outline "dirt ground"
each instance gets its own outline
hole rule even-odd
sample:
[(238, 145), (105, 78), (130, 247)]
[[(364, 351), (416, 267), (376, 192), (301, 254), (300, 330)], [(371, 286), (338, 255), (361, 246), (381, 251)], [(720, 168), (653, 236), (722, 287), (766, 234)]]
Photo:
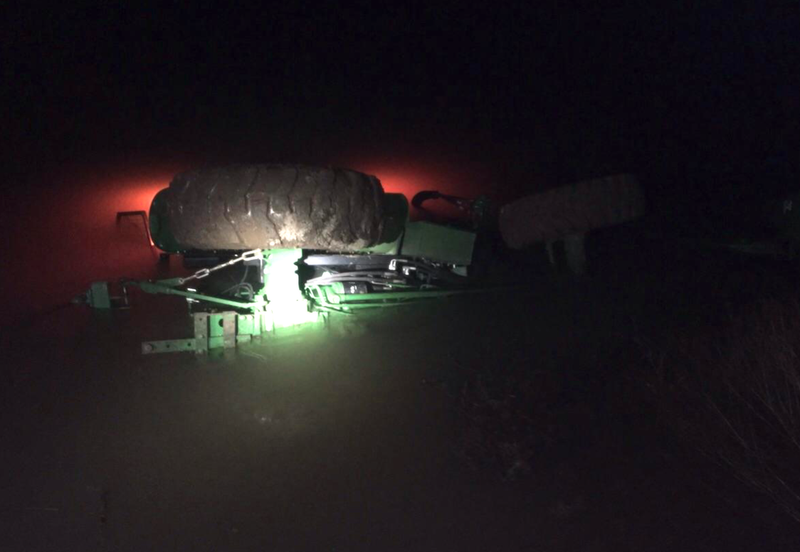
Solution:
[[(139, 341), (189, 335), (185, 306), (179, 299), (138, 296), (132, 310), (95, 314), (82, 307), (57, 308), (92, 268), (142, 276), (157, 272), (146, 245), (134, 232), (105, 222), (91, 248), (80, 247), (81, 231), (74, 231), (53, 264), (18, 266), (12, 276), (24, 282), (3, 300), (16, 311), (3, 335), (2, 446), (0, 549), (7, 550), (664, 550), (800, 550), (799, 532), (766, 502), (674, 442), (631, 393), (625, 365), (632, 359), (631, 340), (642, 325), (676, 324), (694, 301), (677, 275), (668, 291), (658, 283), (667, 276), (652, 256), (634, 263), (642, 273), (603, 271), (613, 260), (598, 263), (602, 275), (580, 282), (538, 275), (527, 290), (444, 301), (335, 326), (329, 330), (265, 340), (201, 360), (190, 354), (140, 355)], [(465, 421), (457, 400), (465, 382), (476, 373), (491, 373), (511, 364), (535, 371), (568, 374), (558, 411), (559, 439), (512, 476), (465, 460)], [(31, 260), (61, 228), (45, 228), (22, 258)], [(55, 272), (66, 276), (42, 297), (31, 282), (48, 282)], [(623, 248), (615, 254), (637, 258), (636, 251)], [(87, 236), (99, 229), (85, 224)]]

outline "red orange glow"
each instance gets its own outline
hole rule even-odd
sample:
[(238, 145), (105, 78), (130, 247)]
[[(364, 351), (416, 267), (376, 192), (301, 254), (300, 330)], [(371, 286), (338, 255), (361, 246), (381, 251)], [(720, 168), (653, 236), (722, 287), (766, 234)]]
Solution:
[[(7, 244), (6, 257), (15, 260), (7, 267), (5, 276), (14, 282), (13, 290), (0, 297), (5, 313), (28, 311), (67, 301), (74, 295), (83, 291), (92, 281), (117, 279), (121, 277), (147, 278), (156, 276), (157, 250), (148, 246), (141, 222), (132, 219), (116, 226), (116, 212), (148, 210), (151, 200), (159, 190), (167, 186), (175, 174), (202, 164), (186, 160), (170, 163), (160, 163), (139, 159), (122, 162), (118, 161), (81, 166), (63, 167), (49, 175), (43, 175), (35, 188), (16, 205), (9, 207), (8, 223), (17, 232)], [(433, 189), (452, 195), (470, 197), (491, 191), (490, 172), (479, 166), (458, 165), (409, 159), (340, 159), (332, 159), (331, 166), (342, 166), (378, 176), (387, 192), (404, 194), (409, 200), (420, 190)]]
[(377, 176), (383, 185), (385, 191), (392, 193), (402, 193), (410, 200), (418, 191), (429, 190), (436, 190), (448, 194), (469, 197), (485, 192), (485, 175), (480, 172), (464, 168), (436, 166), (424, 166), (401, 163), (393, 164), (383, 163), (379, 164), (368, 162), (352, 167), (356, 170)]
[[(372, 161), (366, 160), (352, 164), (353, 169), (373, 175), (379, 178), (386, 192), (403, 194), (410, 201), (416, 193), (426, 190), (435, 190), (445, 194), (468, 198), (472, 198), (482, 194), (491, 194), (493, 190), (490, 173), (486, 167), (476, 164), (466, 164), (456, 165), (419, 159), (414, 161), (397, 159)], [(449, 204), (439, 200), (424, 207), (438, 217), (448, 218), (461, 218), (465, 215)], [(426, 218), (423, 214), (416, 212), (412, 209), (411, 218)]]
[(92, 281), (117, 279), (121, 277), (144, 278), (155, 277), (157, 269), (157, 251), (148, 245), (141, 219), (129, 219), (116, 226), (116, 212), (147, 210), (154, 195), (168, 185), (174, 174), (189, 167), (169, 164), (136, 166), (131, 162), (77, 167), (63, 167), (58, 171), (41, 177), (38, 187), (11, 209), (15, 217), (16, 238), (8, 241), (6, 256), (15, 260), (9, 264), (7, 276), (15, 282), (13, 294), (3, 294), (0, 299), (7, 312), (32, 312), (47, 306), (63, 303), (84, 290)]

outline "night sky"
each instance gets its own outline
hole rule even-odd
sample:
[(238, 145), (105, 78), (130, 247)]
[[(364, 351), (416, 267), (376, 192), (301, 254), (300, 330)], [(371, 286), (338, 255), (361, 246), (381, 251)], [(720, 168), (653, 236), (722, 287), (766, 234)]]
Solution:
[(487, 190), (509, 196), (615, 172), (639, 173), (657, 209), (694, 211), (793, 188), (797, 173), (798, 69), (797, 10), (750, 2), (715, 1), (699, 3), (670, 2), (668, 9), (652, 3), (639, 9), (587, 9), (570, 12), (553, 4), (436, 2), (407, 6), (369, 2), (328, 4), (293, 2), (278, 6), (159, 2), (152, 5), (105, 3), (37, 8), (26, 2), (12, 3), (3, 18), (3, 120), (6, 167), (19, 181), (62, 164), (124, 159), (189, 159), (192, 163), (251, 162), (337, 163), (396, 156), (424, 165), (437, 158), (453, 165), (480, 163)]

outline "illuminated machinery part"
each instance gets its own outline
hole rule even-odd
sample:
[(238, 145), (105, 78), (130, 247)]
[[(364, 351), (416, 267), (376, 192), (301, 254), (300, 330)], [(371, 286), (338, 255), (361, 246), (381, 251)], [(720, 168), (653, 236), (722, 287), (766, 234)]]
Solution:
[[(135, 286), (147, 293), (182, 296), (189, 302), (193, 320), (194, 336), (186, 339), (143, 342), (142, 353), (185, 351), (204, 353), (211, 349), (227, 348), (263, 335), (274, 335), (328, 321), (329, 317), (370, 308), (393, 307), (415, 301), (473, 291), (466, 287), (466, 269), (471, 264), (475, 232), (423, 221), (408, 222), (408, 201), (400, 194), (384, 194), (377, 178), (353, 171), (282, 165), (259, 165), (216, 168), (177, 175), (169, 187), (155, 195), (149, 213), (149, 230), (155, 245), (165, 252), (184, 254), (184, 261), (201, 254), (208, 258), (227, 254), (229, 259), (185, 277), (153, 281), (123, 281), (122, 290)], [(96, 308), (113, 308), (115, 299), (104, 282), (96, 282), (80, 300)], [(241, 279), (230, 282), (229, 273), (244, 270)]]
[[(127, 285), (134, 285), (148, 293), (176, 295), (185, 297), (192, 308), (194, 338), (143, 342), (141, 350), (145, 354), (164, 352), (193, 351), (204, 354), (210, 349), (235, 347), (238, 343), (247, 342), (264, 334), (274, 334), (284, 329), (323, 322), (321, 311), (312, 310), (302, 290), (297, 269), (303, 253), (301, 249), (276, 249), (267, 251), (257, 250), (249, 251), (215, 267), (201, 269), (192, 276), (154, 282), (126, 282)], [(245, 275), (250, 267), (254, 267), (255, 279), (246, 282), (243, 277), (239, 283), (220, 291), (210, 286), (208, 292), (185, 286), (197, 280), (199, 286), (207, 280), (213, 280), (212, 274), (240, 263), (245, 266)], [(229, 310), (217, 311), (220, 306)]]
[(458, 274), (452, 267), (414, 258), (383, 255), (372, 256), (350, 255), (314, 255), (305, 259), (305, 264), (316, 268), (317, 275), (305, 281), (305, 289), (314, 309), (327, 312), (351, 313), (362, 309), (394, 307), (425, 299), (463, 293), (469, 290), (466, 278)]
[[(154, 281), (122, 281), (122, 291), (127, 305), (127, 288), (136, 286), (146, 293), (182, 296), (189, 302), (193, 320), (194, 336), (184, 339), (149, 341), (142, 343), (142, 353), (193, 351), (201, 354), (217, 348), (229, 348), (263, 335), (272, 336), (327, 322), (330, 316), (353, 313), (362, 309), (394, 307), (416, 301), (474, 291), (466, 286), (466, 269), (471, 262), (475, 233), (425, 222), (402, 223), (406, 216), (402, 211), (395, 226), (384, 242), (352, 254), (317, 253), (296, 249), (258, 249), (232, 254), (231, 258), (212, 267), (200, 269), (191, 276)], [(97, 282), (78, 300), (96, 308), (107, 309), (117, 306), (106, 282)], [(232, 285), (224, 285), (226, 274), (237, 269), (245, 274)], [(163, 222), (152, 216), (150, 221)]]
[[(127, 303), (127, 288), (136, 287), (149, 294), (175, 295), (185, 298), (190, 305), (194, 335), (183, 339), (147, 341), (141, 344), (143, 354), (189, 351), (202, 354), (212, 349), (229, 348), (262, 336), (275, 336), (326, 323), (330, 316), (347, 315), (363, 309), (393, 307), (427, 299), (475, 291), (467, 287), (466, 280), (455, 265), (405, 256), (366, 253), (345, 255), (304, 253), (301, 248), (246, 251), (216, 266), (201, 269), (191, 276), (154, 281), (122, 281), (122, 290)], [(99, 310), (115, 307), (106, 282), (95, 282), (79, 300)], [(235, 266), (248, 277), (223, 290), (219, 285)], [(415, 247), (424, 241), (417, 240)]]

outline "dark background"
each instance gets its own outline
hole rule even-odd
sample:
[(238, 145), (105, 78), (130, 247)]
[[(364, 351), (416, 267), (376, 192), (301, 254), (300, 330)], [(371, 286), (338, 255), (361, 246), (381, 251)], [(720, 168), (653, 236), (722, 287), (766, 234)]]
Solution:
[[(441, 2), (387, 6), (366, 2), (324, 6), (313, 3), (240, 5), (164, 2), (132, 5), (108, 3), (49, 6), (18, 2), (5, 5), (2, 18), (1, 163), (3, 171), (2, 257), (10, 260), (1, 274), (4, 312), (38, 311), (75, 295), (92, 280), (144, 275), (151, 262), (120, 248), (113, 222), (117, 211), (148, 209), (152, 196), (182, 170), (210, 165), (243, 162), (297, 163), (346, 167), (377, 175), (387, 191), (412, 195), (427, 188), (464, 196), (487, 194), (499, 203), (565, 183), (622, 172), (638, 174), (649, 200), (646, 230), (659, 240), (708, 238), (722, 242), (758, 229), (764, 199), (796, 189), (798, 129), (798, 10), (772, 5), (731, 1), (567, 10), (550, 4)], [(47, 265), (70, 268), (55, 280), (40, 267), (46, 251)]]
[(437, 2), (407, 6), (354, 2), (322, 7), (313, 2), (246, 6), (162, 2), (150, 6), (106, 4), (33, 8), (26, 2), (9, 6), (3, 19), (3, 124), (8, 164), (21, 176), (62, 164), (137, 158), (183, 160), (196, 164), (236, 161), (269, 161), (367, 165), (377, 158), (403, 157), (405, 163), (446, 161), (456, 166), (473, 161), (484, 167), (477, 186), (506, 196), (618, 171), (640, 173), (655, 205), (676, 212), (699, 211), (792, 188), (796, 176), (798, 20), (795, 9), (748, 2), (654, 3), (635, 9), (594, 8), (571, 11), (550, 4)]
[[(243, 6), (202, 2), (38, 6), (28, 2), (5, 3), (0, 14), (1, 67), (0, 322), (0, 442), (5, 443), (0, 474), (0, 549), (102, 549), (377, 549), (710, 550), (798, 549), (795, 526), (770, 504), (667, 434), (645, 391), (645, 344), (668, 332), (688, 333), (712, 345), (718, 320), (772, 288), (795, 289), (794, 269), (702, 253), (674, 237), (722, 236), (747, 222), (763, 199), (795, 188), (797, 179), (799, 18), (793, 9), (731, 1), (643, 3), (641, 8), (566, 10), (555, 4), (436, 2), (406, 7), (380, 2)], [(625, 171), (638, 174), (649, 198), (649, 215), (589, 240), (591, 278), (577, 281), (536, 272), (535, 252), (519, 272), (532, 284), (524, 293), (472, 296), (337, 329), (302, 341), (256, 343), (214, 360), (189, 355), (139, 355), (141, 341), (189, 336), (182, 299), (138, 295), (129, 311), (95, 312), (68, 304), (93, 281), (164, 277), (138, 221), (115, 224), (116, 211), (144, 209), (180, 169), (230, 162), (279, 162), (344, 166), (378, 175), (387, 190), (407, 194), (431, 187), (465, 195), (489, 193), (501, 201), (583, 179)], [(531, 473), (518, 482), (503, 481), (491, 468), (470, 469), (463, 450), (497, 427), (516, 428), (503, 411), (485, 414), (488, 429), (477, 428), (453, 398), (493, 376), (515, 393), (529, 389), (538, 413), (533, 437), (554, 435), (551, 446), (531, 445)], [(526, 377), (556, 376), (524, 382), (502, 379), (515, 370)]]

